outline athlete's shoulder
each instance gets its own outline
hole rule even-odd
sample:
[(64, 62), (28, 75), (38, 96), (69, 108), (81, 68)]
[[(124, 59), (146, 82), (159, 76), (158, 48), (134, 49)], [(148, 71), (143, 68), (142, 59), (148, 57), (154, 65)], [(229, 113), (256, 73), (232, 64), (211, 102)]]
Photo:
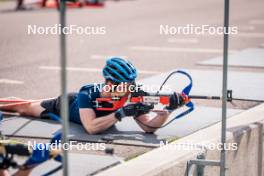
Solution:
[(100, 92), (102, 86), (100, 85), (102, 84), (90, 84), (83, 86), (80, 90), (79, 92), (86, 93), (86, 94), (90, 94), (98, 92)]
[(96, 98), (100, 97), (100, 86), (97, 84), (89, 84), (84, 86), (79, 90), (78, 97), (77, 97), (79, 108), (92, 108), (95, 106), (93, 105)]

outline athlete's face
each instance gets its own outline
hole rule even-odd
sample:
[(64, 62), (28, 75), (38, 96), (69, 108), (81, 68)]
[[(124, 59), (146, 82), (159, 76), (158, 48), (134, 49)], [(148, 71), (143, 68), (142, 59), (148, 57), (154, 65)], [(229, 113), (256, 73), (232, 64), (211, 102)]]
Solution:
[(123, 82), (125, 83), (116, 84), (112, 82), (108, 81), (107, 83), (104, 91), (107, 92), (109, 92), (110, 96), (114, 96), (121, 97), (129, 95), (130, 91), (130, 86), (133, 84), (129, 83), (127, 83)]

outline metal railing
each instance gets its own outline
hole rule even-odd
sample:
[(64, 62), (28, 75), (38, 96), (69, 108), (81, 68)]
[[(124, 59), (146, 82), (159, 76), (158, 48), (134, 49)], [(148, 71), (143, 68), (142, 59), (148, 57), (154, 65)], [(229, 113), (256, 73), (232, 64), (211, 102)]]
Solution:
[[(69, 128), (68, 115), (68, 108), (67, 85), (67, 72), (66, 68), (67, 64), (66, 49), (66, 35), (60, 30), (60, 53), (61, 75), (61, 92), (62, 96), (61, 109), (61, 116), (63, 120), (63, 143), (68, 143), (68, 132)], [(224, 33), (223, 46), (223, 71), (222, 94), (222, 116), (221, 139), (221, 143), (224, 144), (226, 143), (226, 118), (227, 96), (227, 85), (228, 63), (228, 37), (229, 15), (229, 0), (225, 0), (224, 11), (224, 28), (228, 31)], [(206, 160), (203, 158), (199, 158), (195, 160), (190, 160), (187, 165), (187, 174), (189, 174), (189, 170), (191, 165), (204, 166), (202, 167), (209, 166), (220, 166), (220, 176), (225, 176), (226, 166), (226, 152), (223, 146), (222, 148), (220, 157), (220, 161), (212, 160)], [(60, 18), (61, 29), (62, 31), (66, 24), (66, 11), (65, 0), (60, 0)], [(68, 154), (67, 150), (63, 150), (63, 175), (68, 176)]]
[[(224, 32), (223, 41), (223, 66), (222, 93), (222, 118), (221, 123), (222, 121), (221, 132), (221, 141), (222, 145), (225, 145), (226, 141), (226, 126), (227, 112), (226, 110), (227, 106), (228, 96), (227, 98), (228, 92), (227, 88), (228, 82), (228, 40), (229, 14), (229, 0), (224, 0), (224, 28), (226, 32)], [(206, 161), (205, 156), (201, 157), (197, 156), (197, 159), (192, 160), (188, 161), (187, 166), (187, 176), (189, 176), (190, 175), (192, 166), (195, 165), (197, 166), (197, 175), (202, 176), (204, 175), (204, 167), (207, 166), (219, 166), (220, 168), (220, 176), (225, 176), (226, 174), (226, 154), (225, 147), (222, 147), (222, 149), (220, 155), (220, 160), (207, 160)]]

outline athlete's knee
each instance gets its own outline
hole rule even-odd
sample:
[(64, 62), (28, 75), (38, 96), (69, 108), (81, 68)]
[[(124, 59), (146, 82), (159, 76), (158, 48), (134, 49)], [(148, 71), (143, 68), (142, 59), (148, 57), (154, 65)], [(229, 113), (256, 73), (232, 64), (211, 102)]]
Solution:
[(40, 114), (44, 109), (42, 109), (38, 103), (31, 103), (18, 109), (18, 113), (22, 114), (20, 115), (31, 116), (38, 117)]
[(41, 105), (40, 103), (42, 102), (36, 102), (34, 103), (33, 103), (28, 107), (27, 112), (28, 113), (32, 116), (36, 117), (40, 117), (40, 114), (45, 110)]

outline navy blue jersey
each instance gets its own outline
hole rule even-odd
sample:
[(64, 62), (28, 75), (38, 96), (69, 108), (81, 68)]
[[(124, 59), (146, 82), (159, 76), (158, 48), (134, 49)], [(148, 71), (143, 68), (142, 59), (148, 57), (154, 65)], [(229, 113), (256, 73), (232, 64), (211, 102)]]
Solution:
[(82, 87), (79, 92), (75, 97), (74, 101), (70, 104), (70, 121), (81, 124), (79, 109), (86, 108), (93, 109), (96, 115), (96, 117), (99, 117), (107, 115), (115, 111), (100, 111), (96, 110), (95, 103), (96, 98), (99, 98), (100, 96), (100, 87), (101, 89), (103, 85), (99, 84), (91, 84)]

